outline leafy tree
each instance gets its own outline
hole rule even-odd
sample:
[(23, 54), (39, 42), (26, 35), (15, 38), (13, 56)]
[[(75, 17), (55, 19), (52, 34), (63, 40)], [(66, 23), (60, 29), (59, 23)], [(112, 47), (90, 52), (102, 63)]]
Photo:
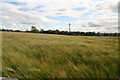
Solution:
[(36, 33), (40, 32), (38, 31), (40, 30), (37, 30), (35, 26), (32, 26), (31, 28), (31, 32)]
[(16, 30), (13, 32), (20, 32), (20, 30)]
[(59, 34), (60, 32), (57, 28), (55, 31), (55, 34)]
[(42, 29), (39, 31), (42, 33), (44, 33), (44, 30)]

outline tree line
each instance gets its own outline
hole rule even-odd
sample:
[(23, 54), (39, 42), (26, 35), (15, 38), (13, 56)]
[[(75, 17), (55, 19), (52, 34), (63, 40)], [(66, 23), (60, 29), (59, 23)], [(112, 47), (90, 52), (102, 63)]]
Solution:
[[(55, 34), (64, 35), (68, 35), (81, 36), (117, 36), (115, 37), (120, 36), (120, 33), (107, 33), (93, 32), (86, 32), (72, 31), (73, 32), (69, 31), (71, 32), (65, 31), (60, 31), (56, 29), (57, 30), (42, 30), (44, 29), (39, 30), (34, 26), (32, 26), (30, 31), (27, 30), (23, 32), (37, 33), (41, 33), (50, 34)], [(13, 32), (22, 32), (24, 31), (16, 30), (2, 29), (0, 29), (0, 31), (4, 31)]]

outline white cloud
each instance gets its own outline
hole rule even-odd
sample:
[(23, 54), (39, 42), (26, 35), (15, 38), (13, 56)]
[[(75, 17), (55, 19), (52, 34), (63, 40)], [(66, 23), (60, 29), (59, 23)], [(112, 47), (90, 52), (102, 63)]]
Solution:
[[(94, 31), (109, 32), (113, 32), (111, 31), (115, 32), (118, 32), (118, 16), (110, 16), (112, 15), (108, 13), (106, 14), (101, 15), (94, 17), (96, 16), (92, 16), (88, 18), (90, 19), (82, 20), (74, 21), (73, 24), (76, 24), (80, 25), (81, 28), (83, 28), (83, 30), (89, 30), (87, 31), (91, 30), (89, 31)], [(77, 26), (76, 27), (77, 29)], [(87, 29), (84, 29), (85, 28)]]
[[(112, 28), (110, 29), (117, 27), (117, 16), (113, 16), (113, 15), (117, 15), (118, 4), (118, 0), (101, 0), (103, 1), (97, 0), (9, 0), (9, 2), (25, 3), (23, 4), (25, 5), (15, 5), (8, 3), (4, 3), (7, 2), (8, 2), (8, 0), (4, 0), (0, 3), (3, 5), (0, 5), (1, 9), (3, 9), (4, 10), (0, 10), (3, 14), (4, 15), (0, 16), (5, 24), (10, 25), (15, 27), (16, 26), (24, 26), (35, 25), (39, 26), (39, 25), (47, 23), (50, 24), (59, 23), (59, 21), (54, 20), (46, 18), (46, 16), (50, 16), (54, 17), (61, 16), (65, 16), (79, 18), (86, 18), (86, 20), (79, 20), (72, 23), (74, 24), (78, 24), (87, 26), (91, 26), (90, 25), (91, 22), (93, 27), (89, 29), (85, 27), (82, 27), (83, 30), (92, 30), (92, 29), (97, 31), (98, 30), (103, 31), (101, 30), (108, 31), (107, 28)], [(78, 10), (73, 10), (73, 8), (85, 8), (85, 10), (77, 11)], [(82, 15), (91, 11), (95, 11), (90, 13), (92, 14), (87, 15), (83, 17)], [(27, 11), (22, 11), (18, 9), (30, 9)], [(78, 29), (77, 25), (76, 27), (74, 26), (74, 30), (77, 29), (76, 30)], [(98, 28), (97, 27), (96, 29), (97, 25), (103, 26)], [(58, 11), (62, 9), (66, 9), (63, 11)], [(43, 11), (44, 12), (39, 12), (39, 11)], [(96, 15), (98, 16), (95, 16)]]
[(13, 5), (8, 3), (2, 3), (1, 7), (0, 5), (1, 9), (0, 7), (1, 10), (0, 11), (2, 11), (2, 15), (0, 15), (1, 19), (2, 17), (2, 22), (5, 24), (13, 26), (17, 26), (24, 25), (22, 26), (27, 25), (37, 25), (35, 24), (40, 25), (43, 23), (57, 23), (58, 21), (53, 20), (45, 18), (45, 16), (37, 15), (36, 15), (26, 12), (18, 10), (20, 9), (20, 6)]

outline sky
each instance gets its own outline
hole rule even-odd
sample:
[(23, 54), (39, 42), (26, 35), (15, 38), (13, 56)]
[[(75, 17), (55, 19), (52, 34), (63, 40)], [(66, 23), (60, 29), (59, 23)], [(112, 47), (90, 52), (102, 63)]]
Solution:
[(61, 31), (68, 31), (69, 27), (68, 28), (69, 21), (71, 24), (71, 31), (82, 31), (89, 32), (87, 31), (102, 32), (108, 32), (106, 33), (114, 32), (118, 32), (118, 0), (1, 0), (0, 3), (0, 28), (11, 29), (15, 30), (19, 29), (20, 30), (26, 30), (26, 29), (30, 30), (31, 28), (31, 26), (35, 26), (38, 29), (42, 29), (47, 30), (52, 29), (50, 30), (55, 30), (57, 29)]

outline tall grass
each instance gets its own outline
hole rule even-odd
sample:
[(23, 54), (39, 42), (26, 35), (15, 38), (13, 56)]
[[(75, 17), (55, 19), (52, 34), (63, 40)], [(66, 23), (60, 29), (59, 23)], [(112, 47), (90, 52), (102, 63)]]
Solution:
[(83, 36), (71, 36), (55, 35), (43, 34), (25, 33), (5, 32), (3, 32), (3, 43), (2, 47), (3, 53), (2, 51), (3, 59), (2, 61), (3, 65), (3, 77), (22, 78), (118, 78), (118, 39), (117, 37), (113, 37)]

